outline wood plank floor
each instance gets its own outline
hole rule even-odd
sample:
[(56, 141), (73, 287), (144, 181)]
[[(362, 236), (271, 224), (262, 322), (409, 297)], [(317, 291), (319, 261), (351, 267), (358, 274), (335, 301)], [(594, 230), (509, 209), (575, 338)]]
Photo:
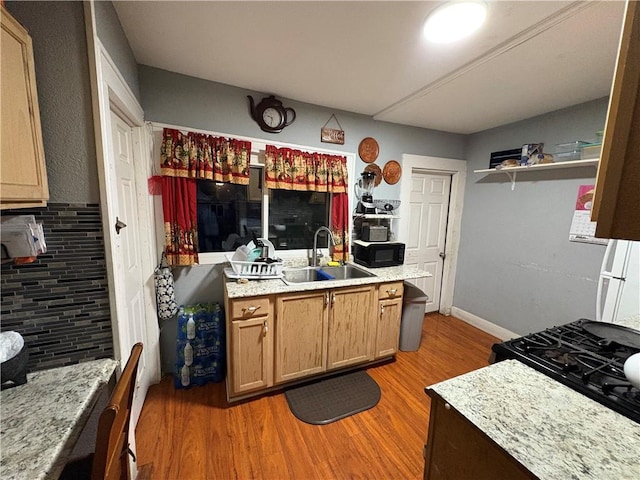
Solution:
[(423, 387), (487, 365), (491, 345), (499, 340), (457, 319), (436, 314), (427, 314), (424, 324), (421, 348), (416, 352), (399, 352), (394, 362), (367, 369), (382, 389), (382, 398), (376, 407), (331, 424), (320, 426), (306, 424), (295, 418), (288, 408), (284, 393), (276, 393), (238, 404), (227, 404), (224, 383), (176, 391), (169, 376), (149, 390), (136, 431), (138, 465), (152, 464), (152, 478), (169, 480), (224, 479), (421, 479), (423, 472), (422, 450), (428, 426), (429, 402)]

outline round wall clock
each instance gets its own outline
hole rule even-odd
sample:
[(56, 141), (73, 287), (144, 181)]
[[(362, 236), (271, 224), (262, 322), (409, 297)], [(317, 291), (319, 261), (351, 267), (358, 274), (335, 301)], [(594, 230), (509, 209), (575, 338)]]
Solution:
[(377, 159), (379, 151), (379, 146), (377, 142), (374, 138), (370, 137), (366, 137), (360, 142), (358, 150), (359, 155), (362, 160), (367, 163), (372, 163)]
[(250, 102), (250, 112), (251, 116), (258, 124), (263, 131), (270, 133), (277, 133), (281, 132), (283, 128), (290, 125), (296, 119), (296, 113), (294, 109), (289, 107), (284, 107), (281, 101), (277, 99), (273, 95), (262, 99), (256, 106), (252, 96), (247, 96)]

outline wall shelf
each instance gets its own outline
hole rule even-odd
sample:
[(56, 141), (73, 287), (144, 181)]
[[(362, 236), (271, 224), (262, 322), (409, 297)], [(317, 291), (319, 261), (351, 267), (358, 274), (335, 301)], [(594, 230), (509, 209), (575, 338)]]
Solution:
[(474, 173), (479, 173), (488, 175), (492, 174), (503, 173), (507, 175), (511, 182), (511, 189), (515, 190), (515, 184), (518, 172), (528, 172), (546, 170), (586, 167), (592, 166), (597, 168), (599, 160), (597, 157), (593, 159), (577, 160), (543, 164), (539, 164), (524, 166), (510, 167), (499, 169), (494, 169), (496, 168), (474, 170)]
[(373, 219), (397, 219), (401, 217), (399, 215), (381, 214), (357, 214), (357, 213), (353, 215), (354, 218)]

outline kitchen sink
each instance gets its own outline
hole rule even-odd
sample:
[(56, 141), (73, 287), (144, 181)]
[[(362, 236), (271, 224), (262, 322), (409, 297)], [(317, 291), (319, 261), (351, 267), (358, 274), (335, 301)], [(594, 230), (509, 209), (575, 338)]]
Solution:
[(283, 273), (285, 283), (303, 283), (319, 281), (334, 280), (355, 279), (360, 278), (375, 277), (375, 274), (363, 270), (352, 265), (345, 265), (341, 266), (309, 267), (285, 269)]

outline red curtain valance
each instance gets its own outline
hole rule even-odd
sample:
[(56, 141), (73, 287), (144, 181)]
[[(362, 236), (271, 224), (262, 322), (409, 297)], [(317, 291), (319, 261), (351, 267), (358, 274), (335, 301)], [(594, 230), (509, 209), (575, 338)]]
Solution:
[(308, 191), (339, 193), (347, 193), (348, 178), (346, 157), (319, 153), (312, 153), (286, 148), (278, 148), (267, 144), (265, 158), (265, 185), (269, 188), (278, 189)]
[(163, 132), (163, 138), (161, 150), (161, 172), (163, 176), (167, 176), (187, 178), (206, 179), (213, 181), (249, 185), (249, 167), (251, 148), (251, 142), (221, 137), (216, 137), (206, 134), (191, 132), (185, 135), (178, 130), (165, 128)]

